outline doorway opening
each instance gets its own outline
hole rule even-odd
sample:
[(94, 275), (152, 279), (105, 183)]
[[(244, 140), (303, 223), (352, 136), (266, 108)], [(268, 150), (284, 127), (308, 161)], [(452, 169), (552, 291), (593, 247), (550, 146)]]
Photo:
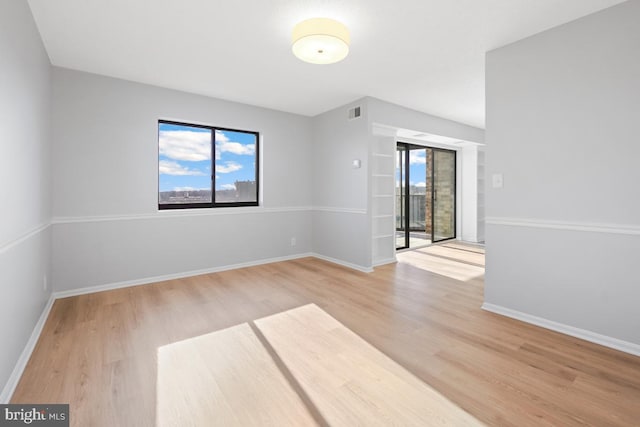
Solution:
[(456, 151), (401, 142), (397, 142), (396, 153), (396, 169), (395, 173), (396, 187), (395, 201), (396, 213), (396, 249), (416, 248), (456, 237)]

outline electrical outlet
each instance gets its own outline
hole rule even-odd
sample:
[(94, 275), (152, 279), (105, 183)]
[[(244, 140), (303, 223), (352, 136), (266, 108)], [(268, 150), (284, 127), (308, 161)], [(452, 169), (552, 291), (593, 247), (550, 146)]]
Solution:
[(295, 237), (292, 237), (291, 240), (291, 246), (296, 246), (297, 242)]
[(46, 273), (44, 276), (43, 274), (43, 291), (47, 291), (48, 289), (48, 281)]

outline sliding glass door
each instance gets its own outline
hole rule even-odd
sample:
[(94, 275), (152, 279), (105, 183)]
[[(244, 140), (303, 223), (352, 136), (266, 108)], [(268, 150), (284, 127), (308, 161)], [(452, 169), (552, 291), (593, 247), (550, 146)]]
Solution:
[(396, 249), (414, 248), (427, 245), (433, 242), (455, 238), (455, 151), (446, 150), (398, 142), (396, 154)]
[(431, 203), (431, 184), (432, 180), (428, 178), (431, 173), (431, 157), (432, 153), (429, 148), (405, 143), (397, 143), (396, 157), (396, 248), (401, 249), (423, 246), (430, 244), (432, 239), (431, 234), (431, 218), (429, 214)]

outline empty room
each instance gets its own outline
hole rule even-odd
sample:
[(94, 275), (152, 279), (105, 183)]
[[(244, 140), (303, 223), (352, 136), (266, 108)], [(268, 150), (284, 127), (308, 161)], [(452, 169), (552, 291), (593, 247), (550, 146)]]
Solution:
[(0, 425), (63, 426), (640, 426), (640, 143), (640, 0), (287, 0), (269, 1), (165, 0), (0, 0), (0, 168), (3, 183), (0, 213)]

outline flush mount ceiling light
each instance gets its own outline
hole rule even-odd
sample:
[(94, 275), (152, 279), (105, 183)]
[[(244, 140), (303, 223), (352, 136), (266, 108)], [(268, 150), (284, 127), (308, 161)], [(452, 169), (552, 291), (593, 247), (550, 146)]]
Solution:
[(338, 62), (345, 58), (349, 51), (349, 45), (350, 41), (349, 32), (346, 26), (339, 22), (328, 18), (312, 18), (299, 23), (294, 27), (292, 35), (292, 50), (295, 56), (303, 61), (315, 64), (329, 64)]

